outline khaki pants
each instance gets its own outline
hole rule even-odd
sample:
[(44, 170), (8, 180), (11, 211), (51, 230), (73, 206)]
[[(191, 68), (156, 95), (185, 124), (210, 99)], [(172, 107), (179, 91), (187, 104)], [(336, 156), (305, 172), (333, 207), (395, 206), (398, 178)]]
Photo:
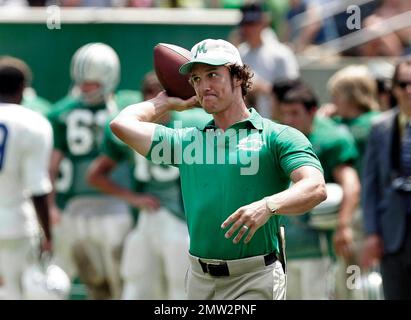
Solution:
[[(278, 260), (266, 267), (263, 256), (259, 256), (242, 259), (226, 261), (230, 275), (218, 277), (212, 276), (204, 272), (199, 262), (199, 258), (189, 255), (190, 261), (190, 265), (186, 277), (186, 287), (188, 299), (199, 300), (285, 300), (286, 278), (281, 264)], [(216, 263), (217, 260), (201, 259), (202, 262), (209, 263)]]

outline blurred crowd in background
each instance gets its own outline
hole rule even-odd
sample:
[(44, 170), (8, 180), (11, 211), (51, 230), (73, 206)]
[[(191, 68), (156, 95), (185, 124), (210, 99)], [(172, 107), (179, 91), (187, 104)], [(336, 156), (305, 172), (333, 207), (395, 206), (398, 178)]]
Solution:
[[(411, 10), (411, 2), (403, 0), (366, 0), (350, 1), (328, 0), (268, 0), (261, 1), (267, 16), (268, 24), (281, 42), (289, 44), (291, 48), (297, 52), (301, 52), (312, 49), (316, 46), (345, 36), (362, 28), (366, 28), (370, 33), (375, 35), (375, 39), (363, 45), (343, 50), (339, 54), (350, 56), (399, 56), (409, 53), (411, 49), (410, 27), (396, 29), (392, 32), (387, 32), (391, 26), (395, 26), (406, 18), (399, 16)], [(0, 6), (17, 7), (37, 7), (55, 5), (62, 7), (131, 8), (184, 8), (188, 9), (199, 8), (216, 8), (239, 9), (244, 5), (253, 1), (243, 0), (0, 0)], [(356, 5), (360, 8), (360, 27), (347, 27), (347, 19), (354, 11), (347, 11), (347, 7), (351, 4)], [(318, 54), (322, 51), (309, 51), (307, 53)], [(388, 18), (391, 23), (387, 23)]]

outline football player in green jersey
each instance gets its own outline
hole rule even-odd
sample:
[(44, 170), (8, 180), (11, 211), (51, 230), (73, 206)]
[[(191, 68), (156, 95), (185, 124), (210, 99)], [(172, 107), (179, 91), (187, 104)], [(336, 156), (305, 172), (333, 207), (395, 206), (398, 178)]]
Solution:
[(324, 169), (324, 177), (326, 182), (336, 182), (342, 187), (343, 195), (338, 214), (336, 231), (319, 230), (309, 225), (309, 215), (294, 217), (288, 217), (286, 225), (287, 235), (287, 246), (289, 273), (287, 292), (287, 297), (291, 299), (325, 299), (334, 297), (328, 287), (334, 281), (328, 282), (326, 276), (332, 265), (333, 246), (331, 240), (333, 236), (335, 253), (348, 259), (352, 256), (352, 235), (351, 224), (352, 216), (356, 209), (359, 201), (360, 184), (358, 176), (353, 166), (358, 154), (353, 138), (348, 131), (338, 126), (330, 119), (316, 116), (317, 100), (310, 88), (300, 81), (289, 82), (289, 88), (277, 96), (280, 102), (281, 122), (296, 128), (307, 136)]
[[(126, 202), (114, 197), (105, 196), (86, 182), (86, 173), (89, 165), (99, 154), (106, 122), (122, 107), (133, 101), (139, 101), (139, 95), (115, 93), (120, 75), (120, 62), (116, 53), (110, 46), (100, 43), (89, 43), (78, 49), (73, 57), (71, 65), (71, 75), (74, 85), (69, 95), (56, 103), (48, 117), (52, 125), (54, 133), (54, 148), (51, 164), (51, 173), (55, 180), (56, 195), (54, 212), (58, 212), (57, 207), (64, 212), (60, 222), (56, 227), (56, 250), (57, 260), (67, 271), (72, 276), (78, 275), (87, 286), (91, 299), (119, 298), (121, 293), (121, 282), (119, 270), (121, 249), (125, 238), (132, 226), (132, 219)], [(118, 170), (113, 173), (114, 178), (128, 186), (128, 168), (119, 166)]]
[[(138, 223), (132, 232), (127, 237), (124, 248), (122, 264), (122, 275), (124, 282), (122, 298), (127, 300), (156, 299), (184, 299), (186, 295), (184, 287), (184, 279), (188, 265), (187, 253), (189, 240), (181, 194), (179, 171), (176, 167), (152, 163), (115, 137), (108, 126), (105, 134), (103, 146), (103, 154), (92, 163), (89, 172), (89, 179), (90, 183), (105, 193), (116, 196), (127, 201), (130, 205), (139, 209)], [(172, 113), (161, 118), (158, 122), (169, 127), (174, 127), (174, 123), (182, 127), (197, 126), (203, 126), (212, 118), (201, 109), (197, 108), (180, 113)], [(117, 164), (126, 161), (132, 166), (132, 174), (134, 178), (134, 186), (130, 189), (123, 188), (112, 181), (110, 174)], [(148, 73), (144, 79), (142, 89), (144, 100), (152, 99), (163, 89), (154, 73)]]

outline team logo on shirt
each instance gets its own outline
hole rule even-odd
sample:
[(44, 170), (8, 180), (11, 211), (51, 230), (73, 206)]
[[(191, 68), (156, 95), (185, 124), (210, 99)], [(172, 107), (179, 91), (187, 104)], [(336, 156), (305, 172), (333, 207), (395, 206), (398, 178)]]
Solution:
[(238, 149), (244, 151), (260, 151), (263, 145), (263, 143), (260, 138), (251, 137), (247, 137), (240, 140), (237, 146)]

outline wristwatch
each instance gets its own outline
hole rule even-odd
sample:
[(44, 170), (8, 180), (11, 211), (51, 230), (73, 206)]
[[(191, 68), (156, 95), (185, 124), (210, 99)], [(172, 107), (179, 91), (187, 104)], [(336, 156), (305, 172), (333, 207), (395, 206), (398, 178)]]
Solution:
[(267, 197), (265, 198), (266, 204), (266, 205), (269, 210), (273, 215), (277, 213), (277, 209), (278, 210), (275, 203), (274, 202), (271, 198), (272, 197)]

